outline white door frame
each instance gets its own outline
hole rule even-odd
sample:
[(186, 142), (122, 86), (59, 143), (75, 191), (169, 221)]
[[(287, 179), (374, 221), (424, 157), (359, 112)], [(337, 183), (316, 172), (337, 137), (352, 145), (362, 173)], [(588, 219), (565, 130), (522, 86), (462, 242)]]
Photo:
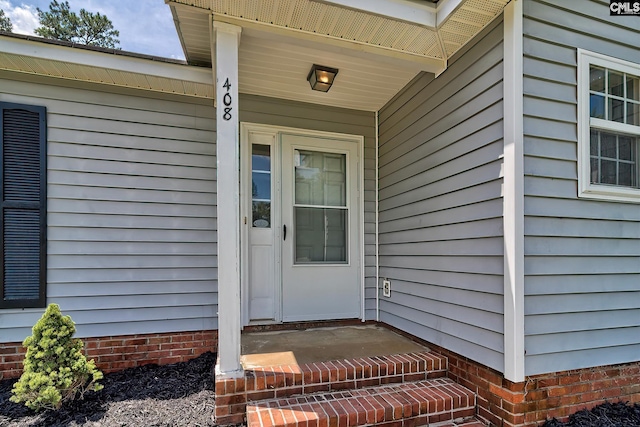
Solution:
[[(359, 189), (357, 200), (358, 244), (360, 248), (359, 254), (360, 272), (360, 302), (361, 308), (360, 319), (364, 321), (365, 317), (365, 266), (364, 227), (364, 136), (296, 128), (289, 127), (240, 122), (240, 165), (241, 189), (240, 200), (241, 236), (241, 305), (243, 327), (250, 324), (248, 311), (249, 297), (249, 235), (252, 213), (251, 201), (247, 194), (251, 181), (251, 158), (250, 133), (256, 133), (272, 135), (274, 143), (272, 151), (274, 169), (272, 174), (277, 181), (272, 184), (273, 191), (271, 200), (281, 200), (281, 159), (279, 135), (283, 133), (322, 138), (341, 140), (357, 143), (358, 147), (357, 178)], [(276, 283), (275, 296), (277, 302), (275, 322), (259, 322), (262, 324), (282, 322), (282, 305), (281, 284), (282, 272), (281, 263), (282, 221), (280, 208), (272, 210), (272, 219), (274, 238), (274, 258), (275, 266), (274, 271)]]

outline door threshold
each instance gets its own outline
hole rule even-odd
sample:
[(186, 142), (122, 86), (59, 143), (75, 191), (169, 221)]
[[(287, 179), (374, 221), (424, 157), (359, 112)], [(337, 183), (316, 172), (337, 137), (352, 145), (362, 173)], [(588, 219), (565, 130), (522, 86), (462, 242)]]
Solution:
[(248, 333), (257, 332), (275, 331), (294, 330), (302, 330), (318, 328), (349, 326), (359, 326), (376, 324), (374, 320), (365, 321), (355, 318), (353, 319), (327, 320), (315, 321), (294, 322), (280, 323), (271, 323), (251, 324), (244, 326), (243, 331)]

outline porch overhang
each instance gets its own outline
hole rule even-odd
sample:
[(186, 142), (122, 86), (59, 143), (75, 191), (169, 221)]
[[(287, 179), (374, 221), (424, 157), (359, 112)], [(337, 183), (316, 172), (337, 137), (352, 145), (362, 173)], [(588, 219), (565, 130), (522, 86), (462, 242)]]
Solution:
[[(178, 33), (188, 62), (193, 64), (208, 65), (212, 63), (209, 31), (211, 19), (243, 27), (243, 41), (240, 47), (240, 92), (250, 94), (370, 111), (377, 111), (422, 70), (438, 75), (446, 69), (448, 61), (468, 42), (502, 12), (509, 0), (440, 0), (436, 3), (431, 0), (381, 0), (373, 2), (366, 0), (239, 0), (235, 1), (207, 0), (166, 0), (171, 8)], [(311, 94), (305, 78), (313, 62), (341, 69), (336, 88), (326, 94)]]

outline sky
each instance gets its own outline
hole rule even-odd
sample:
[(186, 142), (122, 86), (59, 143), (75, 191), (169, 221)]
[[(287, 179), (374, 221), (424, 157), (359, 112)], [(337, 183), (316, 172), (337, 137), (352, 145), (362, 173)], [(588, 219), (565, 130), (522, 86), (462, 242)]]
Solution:
[[(77, 13), (83, 8), (92, 13), (98, 12), (106, 16), (113, 22), (114, 28), (120, 32), (120, 48), (127, 51), (176, 59), (185, 59), (182, 50), (175, 28), (169, 6), (165, 4), (163, 0), (68, 0), (71, 10)], [(36, 7), (48, 12), (50, 0), (0, 0), (0, 7), (11, 20), (14, 33), (34, 35), (34, 31), (39, 25)]]

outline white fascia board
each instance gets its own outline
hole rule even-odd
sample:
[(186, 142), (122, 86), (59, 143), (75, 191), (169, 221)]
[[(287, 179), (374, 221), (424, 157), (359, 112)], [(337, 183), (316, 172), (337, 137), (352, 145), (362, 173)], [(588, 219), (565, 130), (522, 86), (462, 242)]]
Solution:
[(211, 84), (211, 70), (207, 69), (140, 58), (63, 46), (28, 40), (0, 36), (1, 44), (0, 51), (8, 53), (61, 62), (77, 64), (134, 73), (205, 84)]
[(439, 28), (448, 20), (450, 16), (458, 10), (466, 0), (440, 0), (437, 7), (436, 12), (436, 27)]
[(342, 7), (359, 10), (365, 12), (407, 22), (434, 29), (436, 28), (436, 11), (434, 7), (426, 3), (420, 3), (407, 0), (378, 0), (374, 1), (368, 0), (315, 0), (327, 3)]
[(435, 8), (431, 4), (408, 0), (378, 0), (374, 1), (368, 0), (313, 0), (342, 7), (353, 9), (415, 24), (433, 29), (440, 28), (463, 4), (467, 0), (440, 0)]

